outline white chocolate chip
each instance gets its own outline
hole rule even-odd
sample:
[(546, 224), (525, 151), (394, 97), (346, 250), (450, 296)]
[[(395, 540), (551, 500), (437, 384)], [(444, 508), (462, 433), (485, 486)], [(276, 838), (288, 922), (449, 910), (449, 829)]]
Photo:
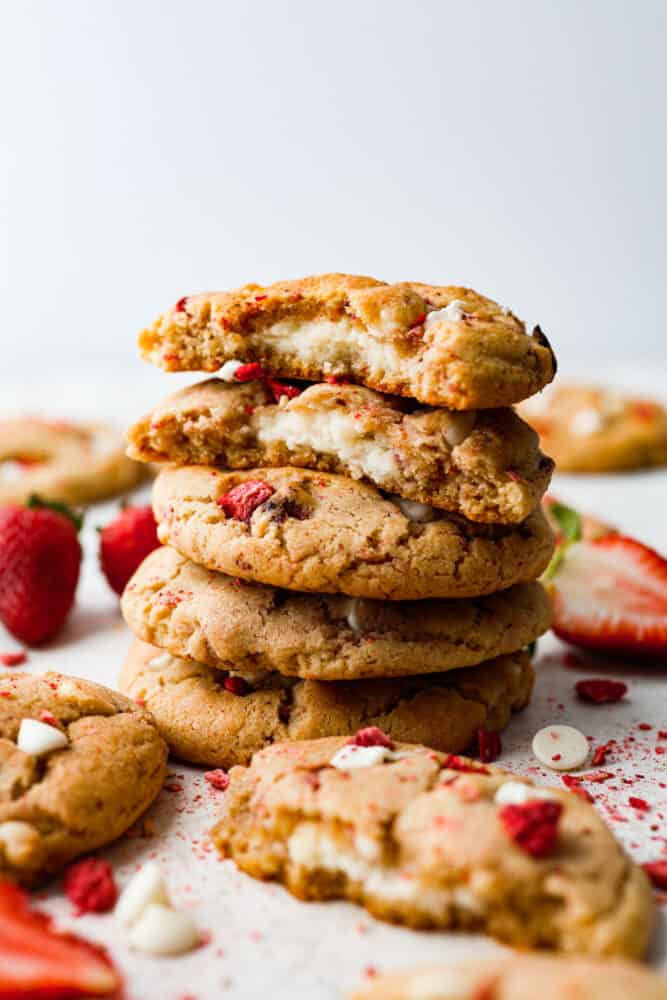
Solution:
[(598, 432), (604, 427), (604, 419), (600, 412), (593, 408), (587, 408), (577, 411), (569, 422), (569, 428), (572, 433), (578, 436), (587, 436)]
[(471, 1000), (480, 984), (480, 974), (472, 967), (467, 969), (461, 968), (444, 968), (425, 971), (417, 975), (409, 984), (408, 1000)]
[(222, 366), (216, 376), (225, 382), (235, 382), (235, 375), (238, 370), (243, 364), (243, 362), (236, 360), (227, 360)]
[(334, 768), (345, 770), (374, 766), (384, 762), (388, 748), (381, 746), (360, 746), (349, 744), (342, 747), (336, 752), (330, 762)]
[(545, 766), (553, 770), (564, 771), (579, 768), (587, 761), (589, 754), (589, 744), (584, 734), (574, 727), (563, 725), (552, 725), (542, 729), (535, 734), (532, 745), (533, 751), (538, 760)]
[(539, 799), (552, 799), (554, 797), (550, 790), (535, 787), (521, 782), (513, 781), (507, 781), (498, 788), (493, 799), (496, 805), (522, 805), (529, 801)]
[(434, 521), (440, 517), (440, 512), (431, 506), (415, 501), (409, 500), (396, 496), (392, 496), (392, 500), (394, 500), (406, 518), (412, 522), (419, 523), (426, 523)]
[(133, 949), (156, 956), (182, 954), (196, 947), (200, 942), (200, 934), (192, 918), (186, 913), (174, 910), (158, 902), (152, 902), (146, 907), (138, 920), (131, 929), (129, 935), (129, 944)]
[(32, 719), (23, 719), (20, 724), (17, 741), (17, 746), (22, 752), (34, 756), (40, 756), (68, 746), (68, 738), (62, 731), (54, 726)]
[(13, 865), (20, 868), (26, 866), (35, 860), (37, 855), (41, 853), (40, 848), (40, 837), (38, 831), (31, 825), (22, 821), (6, 821), (0, 824), (0, 847), (3, 851), (8, 862)]
[(158, 903), (168, 907), (170, 902), (166, 886), (160, 869), (156, 863), (148, 862), (132, 878), (124, 888), (115, 907), (115, 914), (119, 921), (127, 927), (137, 922), (149, 904)]
[(347, 603), (346, 616), (349, 627), (356, 632), (363, 632), (372, 631), (378, 627), (383, 607), (382, 602), (358, 598), (351, 598)]
[(465, 304), (460, 300), (452, 300), (446, 307), (429, 312), (426, 318), (425, 325), (427, 328), (435, 323), (443, 321), (446, 322), (459, 321), (464, 318)]
[(172, 660), (171, 654), (167, 653), (162, 653), (149, 661), (148, 666), (154, 670), (160, 670), (168, 667)]
[(476, 413), (472, 411), (457, 413), (449, 413), (448, 418), (447, 425), (444, 431), (444, 437), (448, 444), (453, 448), (462, 444), (472, 431), (475, 425), (476, 419)]

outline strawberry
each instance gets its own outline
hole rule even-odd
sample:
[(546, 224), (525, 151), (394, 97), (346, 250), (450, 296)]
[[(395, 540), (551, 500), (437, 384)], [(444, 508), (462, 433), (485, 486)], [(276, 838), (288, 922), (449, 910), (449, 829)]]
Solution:
[(59, 631), (73, 605), (80, 570), (81, 550), (77, 535), (81, 521), (60, 504), (48, 504), (33, 496), (26, 507), (8, 507), (0, 509), (0, 618), (8, 630), (17, 638), (28, 645), (36, 645), (47, 640)]
[(146, 556), (160, 545), (154, 515), (150, 506), (124, 508), (117, 517), (100, 531), (100, 544), (99, 553), (101, 566), (111, 588), (118, 594), (122, 594), (127, 583)]
[(105, 951), (77, 936), (56, 931), (49, 916), (29, 908), (27, 895), (12, 883), (0, 880), (0, 1000), (68, 1000), (79, 997), (89, 998), (117, 994), (121, 986), (121, 980)]
[(574, 513), (568, 510), (567, 523), (562, 521), (565, 536), (544, 576), (553, 600), (553, 629), (559, 637), (575, 645), (599, 651), (637, 656), (664, 657), (667, 653), (667, 561), (658, 553), (632, 538), (618, 534), (589, 539), (581, 538), (581, 528)]

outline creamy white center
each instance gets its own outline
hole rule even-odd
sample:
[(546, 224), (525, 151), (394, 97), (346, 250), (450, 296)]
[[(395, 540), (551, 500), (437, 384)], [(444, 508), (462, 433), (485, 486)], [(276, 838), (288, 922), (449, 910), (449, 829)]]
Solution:
[(337, 321), (324, 320), (298, 321), (284, 320), (262, 330), (262, 341), (276, 348), (296, 354), (304, 364), (312, 364), (327, 372), (334, 372), (338, 365), (347, 371), (351, 365), (357, 365), (361, 358), (371, 369), (385, 371), (399, 369), (407, 375), (415, 360), (400, 356), (393, 344), (373, 336), (372, 332), (360, 328), (349, 320), (342, 318)]
[(460, 300), (452, 300), (446, 307), (429, 312), (426, 318), (425, 325), (428, 328), (440, 322), (455, 322), (463, 319), (465, 312), (465, 304)]

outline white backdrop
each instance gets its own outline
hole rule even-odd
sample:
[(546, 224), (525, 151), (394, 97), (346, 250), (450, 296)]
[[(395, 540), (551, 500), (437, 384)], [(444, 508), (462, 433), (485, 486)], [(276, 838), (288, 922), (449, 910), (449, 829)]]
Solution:
[(27, 357), (41, 365), (135, 364), (134, 334), (162, 308), (186, 292), (335, 269), (399, 278), (470, 284), (512, 306), (524, 319), (540, 322), (554, 341), (566, 370), (588, 373), (591, 363), (664, 360), (661, 299), (665, 276), (667, 151), (665, 121), (667, 6), (662, 0), (465, 1), (409, 0), (263, 0), (7, 0), (1, 6), (3, 180), (1, 222), (8, 227), (1, 332), (4, 376), (24, 377)]

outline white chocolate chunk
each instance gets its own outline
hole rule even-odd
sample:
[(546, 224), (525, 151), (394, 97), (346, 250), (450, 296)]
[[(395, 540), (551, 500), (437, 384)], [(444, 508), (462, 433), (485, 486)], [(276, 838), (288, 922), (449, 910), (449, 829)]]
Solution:
[(167, 653), (162, 653), (149, 661), (148, 666), (154, 670), (160, 670), (169, 666), (172, 660), (171, 654)]
[(222, 366), (216, 376), (225, 382), (235, 382), (235, 375), (238, 370), (243, 364), (243, 362), (236, 360), (227, 360)]
[(133, 949), (156, 956), (182, 954), (196, 947), (200, 942), (199, 932), (193, 920), (188, 914), (173, 910), (161, 903), (151, 902), (145, 909), (139, 919), (133, 926), (129, 934), (129, 944)]
[(479, 974), (472, 967), (468, 969), (460, 968), (441, 969), (425, 971), (414, 978), (410, 984), (408, 996), (409, 1000), (472, 1000), (479, 985)]
[(522, 805), (529, 801), (539, 799), (552, 799), (554, 797), (550, 790), (535, 787), (521, 782), (511, 781), (507, 781), (498, 788), (493, 799), (496, 805)]
[(593, 408), (587, 408), (577, 411), (569, 422), (569, 428), (572, 433), (578, 436), (587, 436), (599, 432), (604, 425), (604, 421), (603, 417), (599, 411)]
[(41, 756), (63, 748), (68, 745), (68, 738), (62, 731), (54, 726), (32, 719), (23, 719), (20, 724), (17, 741), (17, 746), (22, 752), (35, 756)]
[(349, 627), (356, 632), (362, 632), (373, 631), (379, 627), (382, 610), (382, 602), (360, 598), (352, 598), (348, 601), (346, 616)]
[(417, 523), (429, 523), (439, 518), (440, 513), (437, 509), (425, 504), (416, 501), (408, 500), (397, 496), (392, 498), (406, 518), (412, 522)]
[(168, 907), (170, 902), (165, 882), (159, 867), (155, 862), (148, 862), (132, 878), (124, 888), (115, 907), (115, 915), (122, 924), (129, 926), (137, 922), (149, 905), (156, 903)]
[(18, 867), (23, 867), (33, 860), (39, 849), (40, 839), (39, 834), (35, 827), (23, 821), (6, 821), (0, 824), (0, 850), (4, 851), (5, 857), (9, 863)]
[(359, 746), (352, 744), (342, 747), (336, 752), (330, 762), (333, 767), (343, 770), (362, 768), (376, 765), (384, 762), (387, 752), (387, 748), (380, 746)]
[(534, 736), (532, 746), (534, 754), (543, 765), (553, 770), (566, 771), (579, 768), (587, 761), (589, 754), (589, 744), (583, 733), (573, 727), (565, 725), (552, 725), (539, 730)]
[(426, 328), (438, 322), (446, 322), (459, 321), (464, 318), (465, 304), (460, 300), (454, 300), (443, 308), (429, 312), (426, 318), (425, 324)]
[(467, 411), (469, 412), (451, 413), (448, 416), (447, 425), (444, 434), (445, 439), (449, 445), (453, 448), (461, 444), (467, 438), (474, 428), (476, 421), (476, 411)]

